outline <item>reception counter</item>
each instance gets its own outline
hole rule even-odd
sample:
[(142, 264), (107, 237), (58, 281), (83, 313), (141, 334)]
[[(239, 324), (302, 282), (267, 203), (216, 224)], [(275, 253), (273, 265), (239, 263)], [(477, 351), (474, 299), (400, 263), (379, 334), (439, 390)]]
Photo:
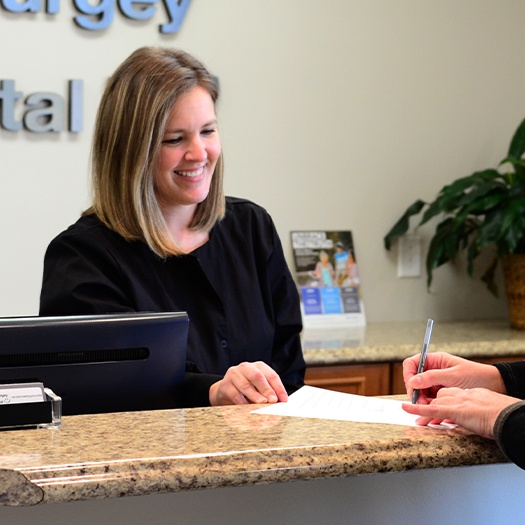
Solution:
[(253, 406), (231, 407), (65, 417), (60, 430), (22, 430), (1, 433), (2, 451), (0, 458), (1, 503), (5, 505), (32, 505), (88, 499), (140, 495), (162, 492), (353, 475), (404, 470), (495, 463), (506, 461), (494, 443), (458, 430), (445, 432), (433, 429), (271, 416), (252, 414)]
[[(363, 327), (310, 329), (303, 332), (303, 343), (305, 359), (309, 365), (324, 365), (393, 361), (400, 361), (420, 351), (426, 326), (426, 320), (417, 322), (370, 323)], [(500, 359), (525, 356), (525, 331), (511, 329), (507, 319), (498, 320), (435, 322), (431, 340), (430, 351), (443, 351), (471, 359), (489, 358)]]
[(524, 516), (525, 504), (521, 495), (525, 489), (525, 472), (508, 463), (493, 441), (475, 436), (459, 428), (448, 430), (252, 414), (253, 406), (238, 406), (63, 417), (62, 427), (54, 430), (21, 430), (0, 432), (0, 522), (12, 525), (31, 522), (60, 524), (177, 523), (360, 523), (441, 523), (446, 522), (477, 523), (514, 523), (513, 516)]

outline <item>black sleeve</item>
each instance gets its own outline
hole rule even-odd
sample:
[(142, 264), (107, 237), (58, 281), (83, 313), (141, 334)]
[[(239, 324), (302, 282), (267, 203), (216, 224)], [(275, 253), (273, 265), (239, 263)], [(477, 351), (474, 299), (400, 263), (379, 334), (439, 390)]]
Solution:
[(496, 421), (494, 428), (494, 436), (498, 445), (506, 456), (520, 468), (525, 469), (525, 402), (519, 402), (508, 407), (501, 412)]
[(199, 373), (187, 371), (184, 377), (182, 408), (201, 407), (210, 406), (209, 395), (209, 389), (214, 383), (222, 379), (222, 376), (210, 374)]
[(525, 361), (518, 361), (514, 362), (505, 362), (497, 363), (494, 365), (499, 370), (505, 385), (508, 395), (514, 397), (525, 399)]
[(300, 337), (300, 333), (302, 329), (302, 323), (299, 298), (297, 287), (292, 277), (285, 259), (280, 240), (274, 227), (273, 234), (274, 250), (268, 262), (268, 272), (272, 288), (272, 293), (275, 323), (275, 334), (271, 367), (280, 371), (280, 377), (288, 393), (291, 394), (304, 385), (305, 365)]

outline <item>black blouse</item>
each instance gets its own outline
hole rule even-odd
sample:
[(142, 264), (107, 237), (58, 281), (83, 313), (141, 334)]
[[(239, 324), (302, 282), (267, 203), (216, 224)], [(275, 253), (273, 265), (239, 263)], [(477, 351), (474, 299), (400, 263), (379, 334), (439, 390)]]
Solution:
[[(525, 402), (519, 402), (504, 409), (497, 419), (494, 429), (494, 436), (498, 444), (507, 457), (513, 462), (523, 469), (525, 469)], [(495, 365), (501, 373), (504, 382), (509, 396), (515, 397), (521, 399), (525, 399), (525, 361), (516, 361), (518, 362), (498, 363)]]
[(40, 303), (40, 316), (94, 314), (137, 311), (186, 311), (190, 319), (188, 344), (187, 369), (192, 399), (185, 402), (186, 406), (208, 405), (208, 388), (231, 366), (246, 361), (263, 361), (278, 372), (288, 392), (293, 392), (303, 384), (305, 365), (300, 344), (301, 318), (297, 289), (287, 266), (280, 241), (271, 218), (264, 209), (247, 200), (227, 198), (226, 217), (211, 230), (209, 241), (188, 255), (159, 258), (142, 241), (129, 242), (103, 225), (95, 216), (83, 217), (53, 240), (46, 251)]

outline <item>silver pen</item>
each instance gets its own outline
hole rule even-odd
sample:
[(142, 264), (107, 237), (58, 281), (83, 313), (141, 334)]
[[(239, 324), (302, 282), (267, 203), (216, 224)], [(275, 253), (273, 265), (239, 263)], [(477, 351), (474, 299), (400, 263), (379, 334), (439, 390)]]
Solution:
[[(420, 356), (417, 372), (417, 374), (423, 373), (427, 357), (431, 334), (433, 326), (434, 321), (432, 319), (428, 319), (426, 329), (422, 346)], [(419, 396), (419, 389), (414, 389), (412, 396), (412, 404), (416, 404)]]

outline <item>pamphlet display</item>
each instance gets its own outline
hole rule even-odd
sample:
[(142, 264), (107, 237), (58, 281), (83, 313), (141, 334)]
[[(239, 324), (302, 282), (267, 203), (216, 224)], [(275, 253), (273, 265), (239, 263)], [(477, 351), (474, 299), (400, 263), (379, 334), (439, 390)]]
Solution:
[(366, 324), (354, 247), (351, 231), (292, 231), (291, 237), (295, 269), (295, 275), (301, 298), (301, 308), (305, 327), (342, 326), (361, 326)]

